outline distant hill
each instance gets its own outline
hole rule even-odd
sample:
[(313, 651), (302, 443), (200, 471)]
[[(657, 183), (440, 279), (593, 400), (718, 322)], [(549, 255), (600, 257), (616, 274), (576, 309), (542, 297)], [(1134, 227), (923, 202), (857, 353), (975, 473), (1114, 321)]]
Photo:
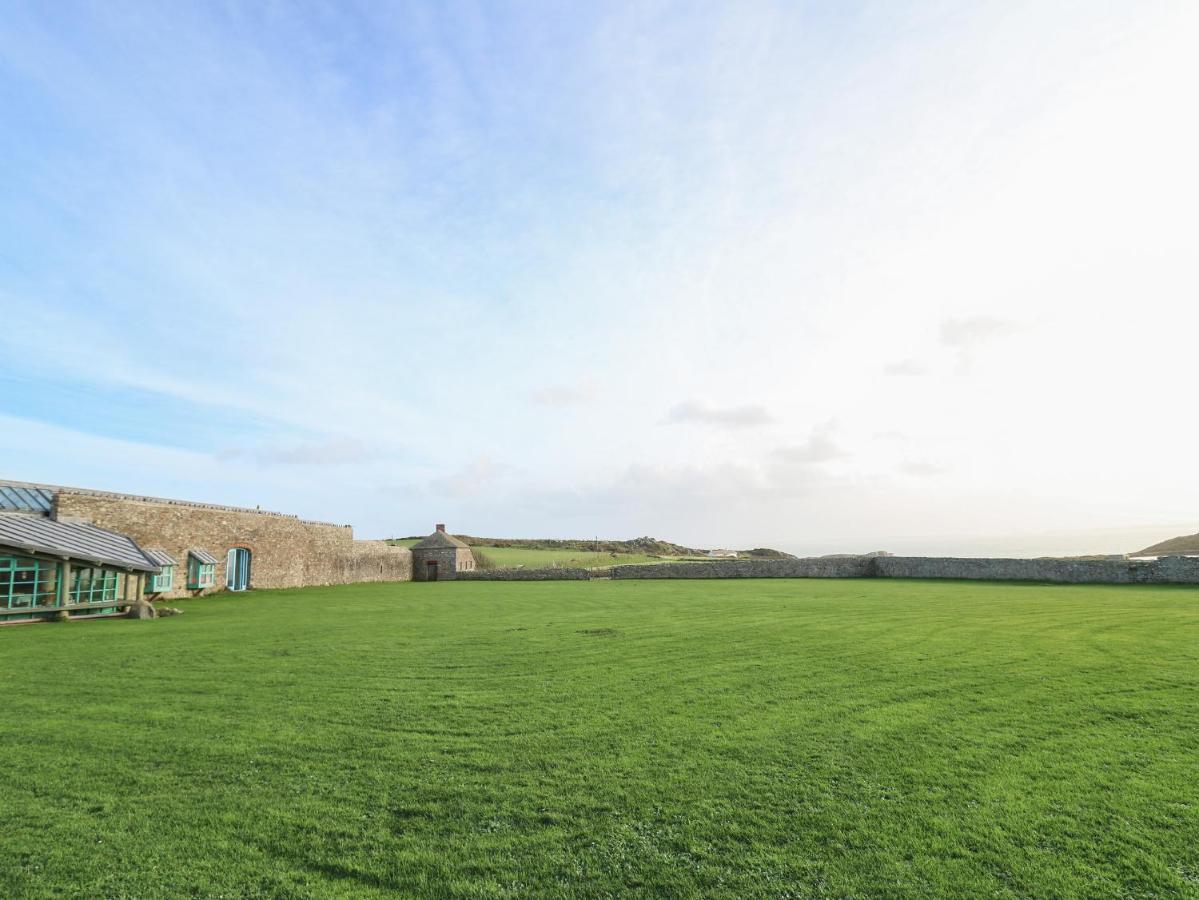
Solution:
[(829, 559), (862, 558), (890, 557), (894, 555), (893, 553), (881, 550), (877, 550), (859, 554), (846, 553), (830, 554), (825, 555), (820, 558)]
[[(646, 536), (630, 540), (564, 539), (520, 539), (480, 537), (468, 535), (453, 535), (469, 546), (475, 547), (510, 548), (632, 554), (671, 557), (692, 557), (705, 555), (708, 550), (689, 547)], [(741, 555), (757, 558), (791, 558), (791, 554), (767, 548), (756, 548), (748, 551), (741, 551)], [(413, 541), (424, 535), (395, 539), (399, 541)]]
[(1194, 535), (1182, 536), (1163, 541), (1130, 555), (1137, 556), (1195, 555), (1199, 555), (1199, 533)]

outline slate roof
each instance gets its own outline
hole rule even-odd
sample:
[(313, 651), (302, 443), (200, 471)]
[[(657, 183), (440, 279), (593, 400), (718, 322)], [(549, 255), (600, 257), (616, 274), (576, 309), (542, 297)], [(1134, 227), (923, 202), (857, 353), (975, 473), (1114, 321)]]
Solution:
[(160, 567), (177, 565), (175, 558), (165, 551), (161, 549), (149, 548), (151, 549), (143, 549), (143, 553), (151, 562)]
[(412, 546), (411, 550), (447, 549), (458, 548), (464, 548), (468, 549), (468, 545), (446, 533), (441, 531), (437, 531)]
[(25, 513), (0, 512), (0, 546), (22, 551), (65, 557), (71, 560), (149, 572), (154, 571), (159, 567), (151, 562), (133, 540), (123, 535), (85, 523), (66, 523)]
[(302, 519), (294, 515), (253, 508), (164, 498), (49, 484), (22, 482), (0, 478), (0, 495), (7, 494), (10, 498), (8, 503), (21, 505), (12, 506), (6, 505), (6, 500), (0, 499), (0, 512), (19, 510), (49, 515), (54, 496), (60, 492), (143, 502), (204, 509), (223, 510), (296, 520), (306, 524), (326, 525), (333, 524), (314, 520)]
[(207, 564), (217, 564), (218, 560), (207, 551), (203, 549), (196, 548), (189, 549), (189, 555), (194, 557), (202, 563)]
[(0, 483), (0, 511), (4, 512), (15, 511), (32, 512), (48, 515), (51, 511), (55, 492), (44, 487), (14, 483)]

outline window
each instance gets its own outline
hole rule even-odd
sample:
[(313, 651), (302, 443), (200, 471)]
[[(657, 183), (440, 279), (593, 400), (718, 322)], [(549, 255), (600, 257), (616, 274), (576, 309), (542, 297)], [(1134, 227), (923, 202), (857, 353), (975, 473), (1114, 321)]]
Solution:
[(0, 609), (30, 609), (36, 607), (49, 607), (57, 605), (57, 564), (23, 557), (0, 557)]
[(190, 551), (188, 562), (188, 589), (196, 590), (216, 586), (216, 560), (204, 551)]
[(174, 565), (162, 565), (157, 574), (152, 574), (147, 578), (145, 590), (146, 593), (162, 593), (171, 591), (173, 588), (174, 574)]
[(118, 600), (120, 573), (98, 568), (78, 568), (72, 570), (72, 581), (69, 593), (69, 603), (74, 604), (98, 603)]

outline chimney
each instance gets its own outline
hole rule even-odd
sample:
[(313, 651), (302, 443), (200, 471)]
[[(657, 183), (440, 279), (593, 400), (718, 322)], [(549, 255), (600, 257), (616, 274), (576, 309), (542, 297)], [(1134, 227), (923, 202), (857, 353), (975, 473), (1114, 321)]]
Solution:
[(436, 532), (445, 532), (446, 528), (445, 524), (436, 524)]

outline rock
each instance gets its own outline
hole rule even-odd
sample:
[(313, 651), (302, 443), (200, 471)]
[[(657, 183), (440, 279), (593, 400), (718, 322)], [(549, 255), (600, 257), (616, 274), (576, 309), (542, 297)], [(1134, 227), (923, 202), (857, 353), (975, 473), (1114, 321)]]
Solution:
[(156, 618), (158, 614), (153, 605), (146, 601), (142, 600), (136, 600), (130, 607), (127, 614), (129, 618), (141, 620)]

